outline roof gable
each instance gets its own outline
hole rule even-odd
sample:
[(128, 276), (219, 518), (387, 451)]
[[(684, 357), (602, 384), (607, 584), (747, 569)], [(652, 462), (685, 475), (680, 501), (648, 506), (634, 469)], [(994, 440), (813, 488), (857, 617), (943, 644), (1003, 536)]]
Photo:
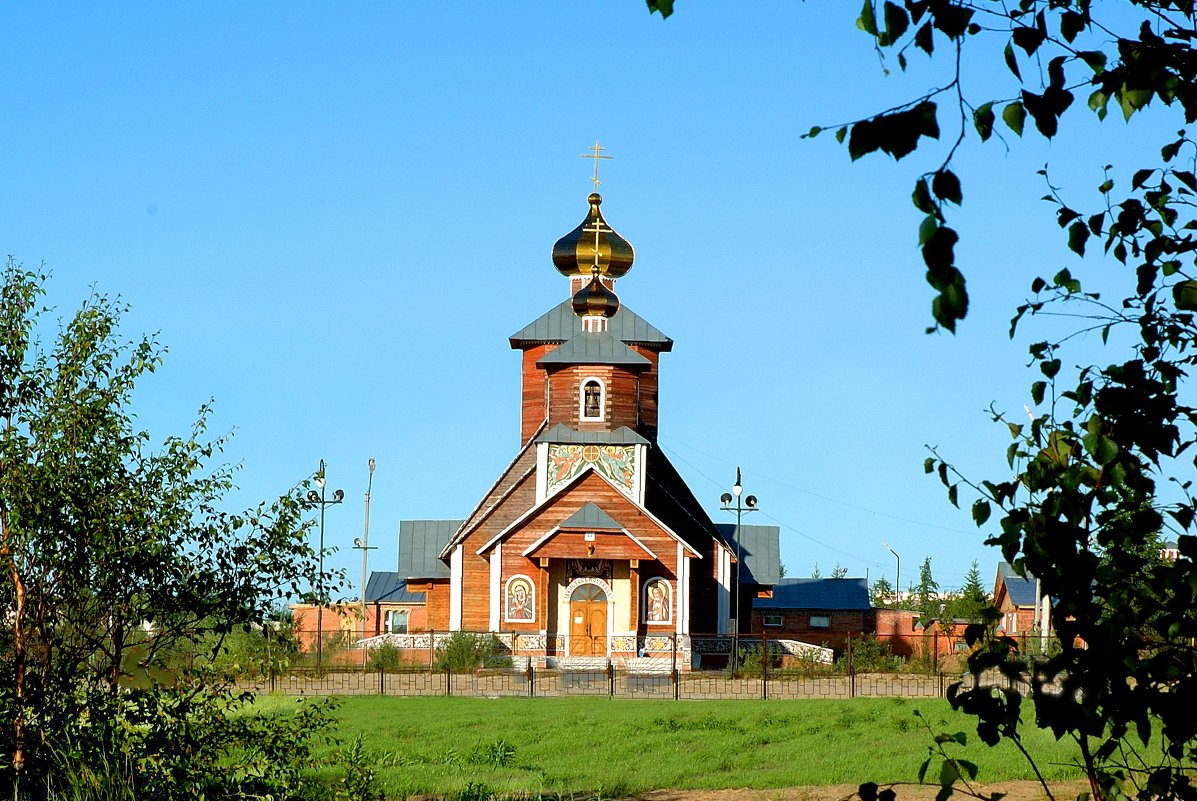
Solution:
[(449, 578), (449, 567), (438, 557), (440, 553), (464, 521), (459, 519), (452, 520), (404, 520), (400, 522), (399, 543), (398, 574), (404, 578)]
[(593, 530), (622, 530), (622, 526), (596, 504), (592, 502), (587, 502), (575, 513), (558, 525), (562, 528), (573, 528)]
[[(476, 550), (476, 554), (483, 554), (514, 533), (537, 519), (543, 514), (552, 512), (552, 508), (565, 496), (576, 490), (591, 476), (609, 486), (615, 493), (614, 503), (620, 506), (625, 506), (642, 515), (669, 537), (681, 544), (696, 557), (701, 558), (701, 552), (647, 509), (643, 507), (630, 498), (617, 486), (591, 466), (586, 466), (579, 474), (520, 516)], [(552, 527), (557, 530), (562, 527), (561, 522)], [(621, 514), (618, 509), (610, 509), (617, 515)], [(627, 531), (621, 524), (620, 529)], [(618, 525), (618, 520), (612, 520)]]
[(738, 550), (743, 562), (744, 571), (741, 578), (741, 582), (762, 585), (776, 585), (780, 580), (779, 527), (770, 525), (741, 525), (737, 533), (736, 523), (716, 523), (715, 526), (727, 541), (732, 544), (733, 554)]
[[(581, 319), (573, 312), (571, 300), (567, 299), (511, 336), (509, 340), (512, 348), (541, 343), (565, 342), (581, 332)], [(674, 344), (672, 340), (621, 303), (619, 310), (608, 322), (608, 329), (620, 342), (648, 346), (659, 351), (669, 352)]]
[[(1023, 577), (1018, 575), (1010, 564), (1006, 562), (999, 562), (998, 567), (998, 588), (1004, 587), (1011, 604), (1020, 607), (1034, 607), (1037, 603), (1036, 582), (1034, 577)], [(995, 591), (995, 603), (999, 600)]]

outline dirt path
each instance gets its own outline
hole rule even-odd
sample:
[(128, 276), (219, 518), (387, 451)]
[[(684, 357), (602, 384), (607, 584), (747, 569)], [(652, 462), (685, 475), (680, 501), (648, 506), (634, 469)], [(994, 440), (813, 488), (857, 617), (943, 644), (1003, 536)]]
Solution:
[[(840, 801), (855, 797), (857, 785), (839, 785), (762, 790), (746, 789), (712, 790), (657, 790), (637, 796), (635, 801)], [(995, 785), (973, 785), (981, 793), (1005, 792), (1004, 801), (1044, 801), (1047, 797), (1040, 785), (1032, 781), (1014, 781)], [(936, 785), (903, 785), (896, 788), (898, 801), (933, 801), (940, 788)], [(1088, 787), (1084, 782), (1052, 784), (1053, 793), (1057, 801), (1070, 801)]]

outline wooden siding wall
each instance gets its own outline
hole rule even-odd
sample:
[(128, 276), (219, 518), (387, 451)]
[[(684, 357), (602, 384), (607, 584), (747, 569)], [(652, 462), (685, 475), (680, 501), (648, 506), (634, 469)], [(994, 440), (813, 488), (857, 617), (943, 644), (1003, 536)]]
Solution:
[(536, 365), (536, 361), (558, 346), (554, 344), (530, 346), (523, 351), (521, 387), (521, 433), (520, 444), (525, 443), (536, 431), (546, 416), (546, 394), (547, 382), (545, 372)]

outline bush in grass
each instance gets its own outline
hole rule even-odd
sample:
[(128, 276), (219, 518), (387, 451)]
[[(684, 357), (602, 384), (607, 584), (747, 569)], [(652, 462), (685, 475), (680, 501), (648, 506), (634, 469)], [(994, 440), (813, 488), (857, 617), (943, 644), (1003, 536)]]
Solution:
[(386, 644), (374, 650), (369, 659), (368, 666), (371, 670), (382, 671), (396, 671), (403, 667), (402, 651), (394, 645)]
[(857, 673), (895, 672), (901, 669), (902, 661), (892, 653), (889, 643), (878, 638), (872, 634), (866, 634), (851, 641), (850, 660), (848, 651), (844, 652), (837, 661), (837, 669), (846, 670), (850, 668)]
[(436, 665), (438, 669), (451, 672), (469, 672), (481, 667), (495, 668), (511, 666), (510, 656), (504, 652), (504, 647), (499, 639), (492, 634), (474, 634), (463, 632), (454, 632), (445, 643), (436, 649)]

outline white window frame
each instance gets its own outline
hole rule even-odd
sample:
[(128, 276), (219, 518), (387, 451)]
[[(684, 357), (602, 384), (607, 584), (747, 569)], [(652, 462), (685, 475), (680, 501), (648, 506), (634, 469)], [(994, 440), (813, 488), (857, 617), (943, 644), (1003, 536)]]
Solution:
[[(601, 422), (605, 420), (606, 395), (606, 386), (604, 381), (596, 376), (587, 376), (582, 379), (579, 385), (579, 398), (578, 419), (583, 422)], [(599, 412), (597, 416), (587, 416), (586, 411), (586, 388), (591, 382), (595, 382), (599, 388)]]
[(810, 629), (830, 629), (831, 625), (831, 616), (829, 615), (810, 615), (808, 624)]
[(783, 627), (785, 618), (784, 614), (776, 613), (769, 613), (767, 614), (763, 614), (762, 618), (763, 626), (768, 627)]

